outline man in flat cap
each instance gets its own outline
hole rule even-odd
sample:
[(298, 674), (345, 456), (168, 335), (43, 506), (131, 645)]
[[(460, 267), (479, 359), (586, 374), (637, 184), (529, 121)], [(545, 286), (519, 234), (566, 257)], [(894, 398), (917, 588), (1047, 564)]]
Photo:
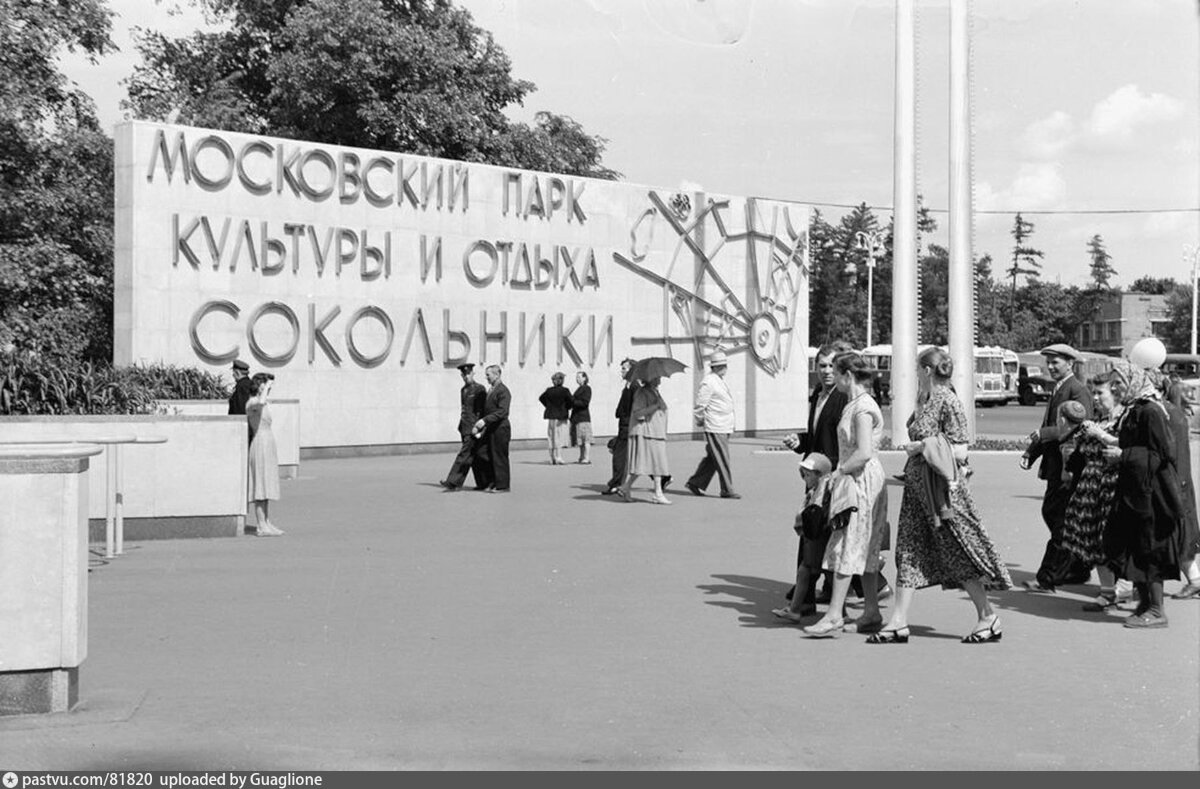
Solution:
[(474, 381), (474, 364), (465, 363), (458, 366), (463, 383), (460, 392), (460, 401), (461, 407), (458, 431), (460, 435), (461, 447), (453, 462), (447, 477), (439, 483), (448, 490), (459, 490), (464, 483), (469, 468), (472, 471), (476, 489), (483, 489), (486, 485), (486, 470), (482, 467), (486, 462), (486, 443), (477, 438), (473, 434), (475, 423), (483, 414), (487, 392), (484, 386)]
[(1040, 429), (1030, 434), (1030, 446), (1022, 460), (1022, 466), (1028, 469), (1036, 459), (1041, 458), (1038, 476), (1047, 483), (1041, 511), (1050, 536), (1035, 580), (1024, 581), (1024, 586), (1031, 591), (1054, 593), (1058, 585), (1070, 583), (1086, 583), (1092, 569), (1061, 547), (1061, 538), (1070, 491), (1062, 482), (1063, 460), (1060, 443), (1064, 429), (1058, 426), (1058, 414), (1064, 403), (1075, 400), (1082, 408), (1086, 419), (1091, 419), (1093, 414), (1091, 392), (1073, 375), (1072, 364), (1081, 357), (1071, 346), (1059, 343), (1045, 347), (1040, 352), (1046, 359), (1046, 366), (1056, 386), (1048, 403)]
[(734, 400), (729, 387), (724, 380), (728, 365), (726, 354), (719, 349), (709, 357), (710, 373), (703, 378), (697, 395), (693, 414), (697, 425), (703, 428), (706, 446), (705, 453), (692, 476), (685, 482), (685, 487), (696, 496), (703, 496), (715, 473), (718, 477), (721, 498), (739, 499), (741, 495), (734, 490), (728, 445), (729, 437), (734, 432), (735, 417)]
[(232, 365), (232, 373), (234, 381), (234, 389), (228, 400), (228, 415), (246, 415), (246, 405), (251, 396), (252, 381), (249, 375), (249, 364), (237, 358)]

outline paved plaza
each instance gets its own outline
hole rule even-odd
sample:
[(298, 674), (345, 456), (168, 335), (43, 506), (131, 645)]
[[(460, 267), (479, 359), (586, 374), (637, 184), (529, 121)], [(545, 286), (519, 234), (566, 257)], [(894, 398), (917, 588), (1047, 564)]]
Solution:
[[(796, 540), (791, 527), (800, 487), (794, 454), (770, 450), (771, 441), (740, 439), (730, 445), (741, 501), (690, 496), (681, 485), (704, 451), (701, 442), (670, 442), (673, 507), (653, 506), (643, 479), (631, 504), (598, 495), (609, 458), (601, 446), (594, 466), (549, 466), (545, 451), (514, 451), (511, 494), (447, 493), (436, 485), (450, 464), (450, 454), (306, 461), (271, 513), (286, 537), (142, 542), (90, 573), (89, 655), (81, 669), (79, 710), (67, 715), (0, 719), (0, 766), (5, 769), (274, 770), (427, 769), (1189, 769), (1200, 768), (1200, 601), (1168, 601), (1168, 630), (1125, 630), (1118, 614), (1084, 614), (1079, 606), (1097, 593), (1095, 583), (1046, 596), (1017, 591), (994, 595), (1006, 634), (999, 644), (962, 645), (975, 617), (962, 592), (918, 592), (909, 645), (867, 646), (859, 634), (817, 642), (771, 617), (792, 579)], [(1038, 516), (1040, 483), (1009, 454), (977, 454), (974, 490), (986, 523), (1018, 586), (1035, 571), (1047, 534)], [(901, 488), (888, 487), (893, 532)], [(886, 453), (887, 473), (901, 471), (901, 454)]]

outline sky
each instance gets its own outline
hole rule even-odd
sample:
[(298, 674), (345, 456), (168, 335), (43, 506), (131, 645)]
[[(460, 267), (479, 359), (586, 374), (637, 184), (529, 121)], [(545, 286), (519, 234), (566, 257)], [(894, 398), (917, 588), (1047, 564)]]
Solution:
[[(527, 121), (540, 109), (568, 115), (609, 141), (604, 162), (632, 183), (811, 202), (833, 221), (846, 212), (835, 204), (869, 203), (887, 219), (893, 195), (894, 0), (458, 0), (510, 55), (514, 75), (538, 86), (510, 116)], [(1034, 223), (1031, 245), (1045, 252), (1043, 279), (1076, 285), (1088, 281), (1087, 239), (1101, 234), (1123, 286), (1144, 274), (1187, 280), (1192, 264), (1184, 259), (1184, 245), (1200, 246), (1200, 6), (1192, 0), (971, 0), (974, 252), (992, 254), (998, 275), (1011, 255), (1013, 214), (1020, 209)], [(917, 0), (918, 188), (929, 208), (946, 209), (948, 188), (949, 0)], [(199, 9), (175, 0), (109, 0), (116, 14), (113, 37), (121, 51), (92, 64), (77, 56), (63, 56), (63, 69), (94, 99), (103, 122), (111, 126), (123, 118), (124, 80), (139, 60), (128, 32), (133, 24), (181, 36), (205, 24)], [(1070, 212), (1111, 210), (1192, 209), (1157, 213), (1087, 214)], [(947, 215), (935, 213), (941, 227), (927, 241), (946, 245)]]

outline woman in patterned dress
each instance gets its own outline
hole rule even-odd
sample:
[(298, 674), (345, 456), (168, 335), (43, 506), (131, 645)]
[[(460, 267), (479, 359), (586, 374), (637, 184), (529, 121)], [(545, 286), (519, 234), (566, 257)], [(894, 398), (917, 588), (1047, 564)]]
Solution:
[(980, 643), (1001, 640), (1000, 623), (987, 598), (986, 588), (1010, 589), (1013, 582), (980, 520), (963, 475), (956, 473), (947, 486), (947, 499), (936, 506), (931, 500), (926, 454), (935, 452), (935, 445), (950, 448), (950, 465), (965, 464), (968, 438), (965, 410), (950, 385), (954, 364), (947, 353), (936, 347), (928, 349), (918, 357), (919, 394), (917, 408), (908, 421), (908, 432), (913, 441), (905, 446), (908, 455), (896, 546), (897, 586), (895, 605), (887, 627), (867, 639), (868, 643), (906, 643), (909, 637), (908, 614), (916, 590), (938, 584), (947, 589), (963, 588), (976, 608), (977, 622), (971, 633), (962, 639), (964, 643)]
[(803, 629), (806, 635), (812, 637), (831, 637), (845, 627), (844, 606), (852, 576), (861, 574), (864, 594), (863, 614), (856, 624), (857, 632), (873, 632), (883, 625), (878, 603), (878, 571), (882, 566), (881, 546), (888, 528), (885, 476), (877, 454), (882, 435), (883, 418), (879, 406), (869, 394), (875, 371), (859, 353), (847, 352), (835, 356), (836, 385), (848, 398), (837, 427), (839, 461), (830, 479), (830, 486), (837, 486), (839, 477), (851, 480), (856, 508), (844, 528), (835, 529), (826, 546), (823, 569), (832, 571), (834, 580), (829, 609), (819, 621)]
[(1118, 469), (1116, 463), (1105, 457), (1105, 447), (1117, 446), (1116, 423), (1120, 411), (1112, 385), (1114, 376), (1106, 372), (1092, 379), (1091, 383), (1097, 408), (1098, 420), (1084, 422), (1079, 434), (1076, 450), (1067, 466), (1074, 475), (1074, 485), (1065, 514), (1062, 547), (1084, 563), (1095, 566), (1101, 581), (1101, 593), (1094, 601), (1083, 606), (1086, 611), (1103, 611), (1117, 605), (1119, 600), (1131, 598), (1132, 587), (1126, 580), (1118, 584), (1113, 573), (1106, 563), (1103, 546), (1104, 528), (1116, 498)]

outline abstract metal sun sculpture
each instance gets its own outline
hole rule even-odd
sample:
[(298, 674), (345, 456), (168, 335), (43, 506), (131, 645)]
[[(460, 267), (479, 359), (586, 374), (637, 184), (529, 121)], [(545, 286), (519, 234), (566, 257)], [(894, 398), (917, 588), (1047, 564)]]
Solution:
[[(746, 198), (742, 225), (736, 228), (729, 200), (708, 199), (703, 207), (696, 205), (690, 223), (674, 198), (668, 203), (655, 191), (648, 194), (652, 207), (646, 209), (631, 231), (632, 244), (629, 256), (614, 251), (614, 261), (663, 289), (663, 334), (631, 338), (634, 345), (661, 344), (671, 353), (674, 345), (691, 343), (701, 364), (718, 348), (729, 354), (748, 352), (756, 364), (772, 377), (787, 369), (800, 295), (807, 287), (807, 263), (808, 216), (806, 207)], [(648, 242), (639, 250), (637, 238), (650, 239), (656, 218), (665, 220), (678, 238), (669, 259), (663, 266), (649, 260)]]

